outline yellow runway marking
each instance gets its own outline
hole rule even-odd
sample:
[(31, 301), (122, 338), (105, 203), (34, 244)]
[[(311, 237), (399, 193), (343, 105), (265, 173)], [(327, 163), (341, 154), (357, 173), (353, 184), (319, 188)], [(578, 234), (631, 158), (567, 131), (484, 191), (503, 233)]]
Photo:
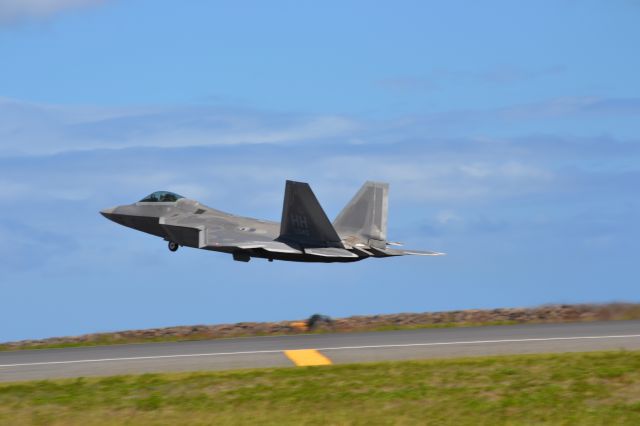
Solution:
[(317, 350), (313, 349), (306, 350), (287, 350), (283, 353), (297, 366), (307, 366), (328, 365), (332, 364), (331, 360)]

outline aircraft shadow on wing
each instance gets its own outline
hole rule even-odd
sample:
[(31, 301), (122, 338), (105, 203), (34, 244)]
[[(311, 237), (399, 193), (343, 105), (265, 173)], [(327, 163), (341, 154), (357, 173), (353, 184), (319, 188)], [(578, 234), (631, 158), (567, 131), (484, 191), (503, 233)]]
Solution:
[(135, 203), (102, 210), (101, 215), (119, 224), (160, 237), (167, 241), (170, 250), (175, 251), (181, 246), (204, 249), (232, 254), (234, 260), (248, 262), (252, 257), (268, 259), (308, 262), (351, 262), (373, 257), (377, 258), (407, 255), (436, 256), (444, 253), (391, 248), (402, 244), (387, 241), (388, 187), (387, 183), (366, 182), (331, 224), (308, 183), (286, 181), (281, 223), (237, 216), (207, 207), (198, 202), (167, 191), (155, 192)]

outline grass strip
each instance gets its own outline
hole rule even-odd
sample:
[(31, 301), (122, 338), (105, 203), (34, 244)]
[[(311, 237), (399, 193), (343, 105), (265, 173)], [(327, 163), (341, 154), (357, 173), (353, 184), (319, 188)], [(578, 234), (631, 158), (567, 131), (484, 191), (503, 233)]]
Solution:
[(259, 424), (272, 425), (389, 425), (439, 424), (448, 425), (516, 425), (547, 424), (580, 425), (640, 425), (640, 351), (605, 352), (481, 357), (450, 360), (433, 360), (218, 372), (131, 375), (100, 378), (85, 378), (0, 384), (0, 424), (23, 425), (99, 425), (132, 424), (173, 425), (177, 424), (206, 425)]

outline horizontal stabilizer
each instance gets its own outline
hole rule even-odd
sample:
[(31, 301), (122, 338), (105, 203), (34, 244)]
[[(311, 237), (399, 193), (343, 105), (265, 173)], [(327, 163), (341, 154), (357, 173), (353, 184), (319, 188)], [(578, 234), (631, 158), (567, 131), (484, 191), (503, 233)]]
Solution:
[(294, 242), (303, 246), (320, 247), (343, 247), (340, 238), (335, 230), (308, 184), (301, 182), (287, 181), (285, 191), (279, 240)]
[(359, 257), (359, 256), (349, 251), (344, 249), (331, 247), (325, 248), (305, 248), (304, 250), (305, 254), (317, 256), (328, 257), (355, 258)]
[(445, 255), (445, 253), (435, 252), (431, 251), (409, 250), (404, 250), (388, 248), (375, 248), (373, 247), (369, 249), (378, 255), (383, 257), (388, 256), (418, 255), (421, 256), (436, 256)]
[(439, 256), (446, 255), (446, 253), (430, 251), (409, 250), (398, 250), (396, 251), (402, 252), (403, 255), (410, 255), (429, 256)]

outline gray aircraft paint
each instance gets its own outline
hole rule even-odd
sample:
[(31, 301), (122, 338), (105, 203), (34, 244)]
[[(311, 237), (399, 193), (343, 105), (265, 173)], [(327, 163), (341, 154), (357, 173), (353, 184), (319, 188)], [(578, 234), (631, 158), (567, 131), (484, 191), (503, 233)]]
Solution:
[(198, 202), (172, 193), (159, 191), (136, 203), (105, 209), (100, 212), (105, 217), (119, 224), (169, 240), (170, 248), (184, 246), (233, 254), (234, 260), (249, 261), (252, 257), (279, 260), (310, 262), (352, 262), (371, 257), (385, 257), (407, 255), (442, 255), (437, 252), (395, 249), (388, 246), (399, 244), (386, 242), (388, 207), (388, 183), (366, 182), (332, 224), (308, 184), (302, 182), (286, 181), (281, 223), (237, 216), (205, 206)]
[(357, 193), (339, 214), (333, 223), (333, 225), (342, 238), (354, 238), (362, 242), (368, 242), (371, 240), (386, 242), (388, 207), (388, 184), (384, 183), (366, 182)]

